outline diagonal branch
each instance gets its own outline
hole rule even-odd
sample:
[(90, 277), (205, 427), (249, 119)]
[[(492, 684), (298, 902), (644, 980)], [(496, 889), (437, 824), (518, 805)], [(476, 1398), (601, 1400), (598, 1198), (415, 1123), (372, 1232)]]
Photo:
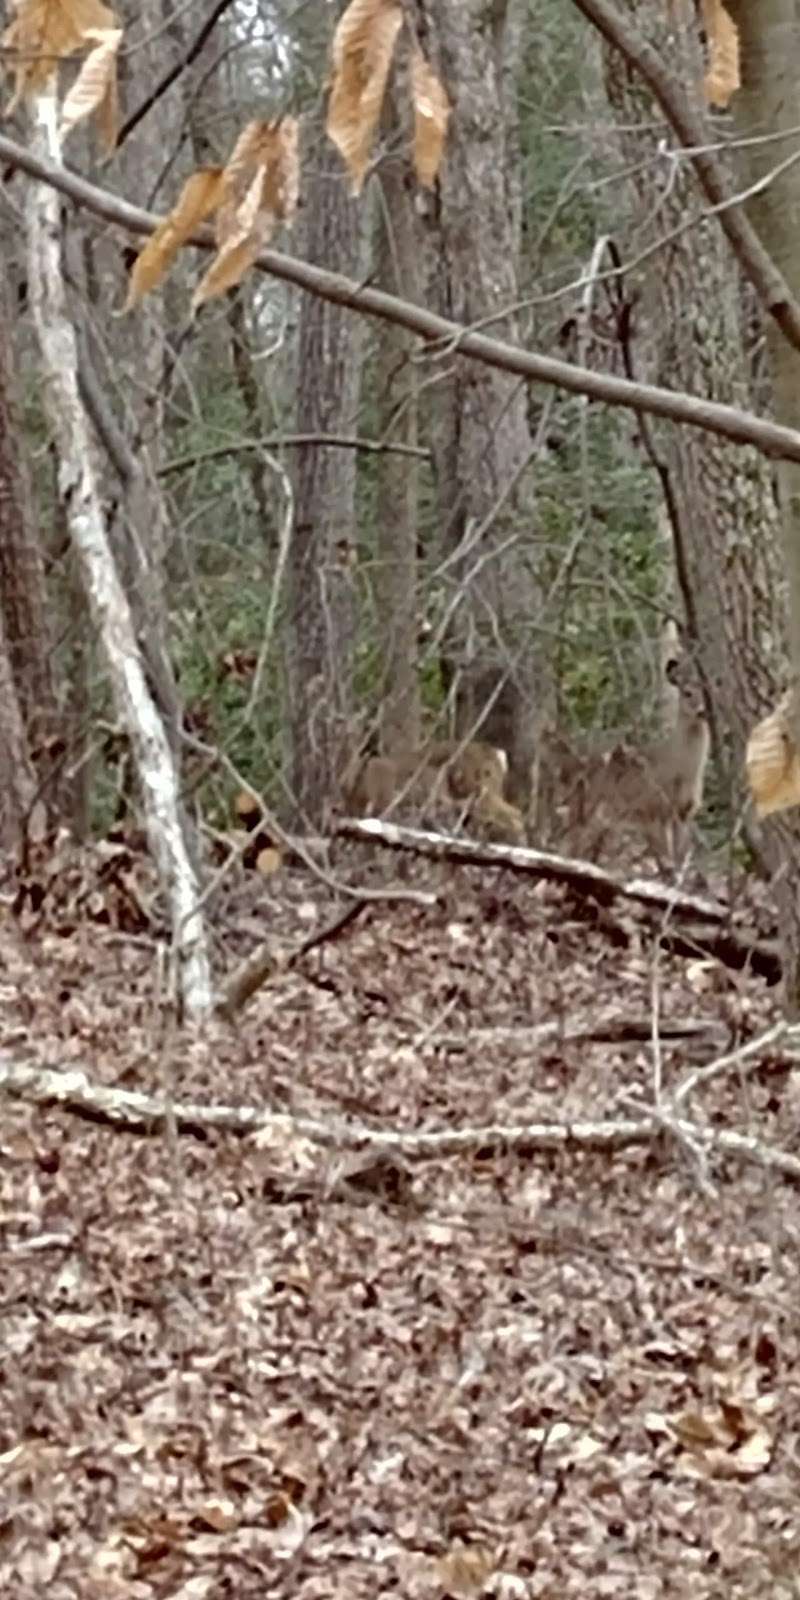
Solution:
[(217, 0), (216, 4), (191, 43), (180, 59), (162, 78), (152, 91), (129, 116), (119, 131), (115, 147), (117, 151), (131, 133), (199, 54), (221, 16), (232, 4), (234, 0)]
[(525, 846), (506, 846), (430, 832), (375, 818), (341, 818), (334, 831), (345, 837), (368, 840), (393, 848), (433, 859), (445, 859), (487, 867), (502, 867), (516, 873), (563, 883), (577, 895), (607, 906), (620, 899), (641, 908), (642, 914), (660, 925), (660, 935), (681, 953), (706, 951), (734, 970), (749, 969), (775, 984), (781, 976), (780, 954), (775, 940), (758, 938), (737, 927), (727, 903), (696, 895), (651, 879), (618, 877), (591, 862)]
[[(531, 381), (543, 382), (612, 405), (658, 416), (722, 436), (738, 444), (751, 445), (770, 457), (800, 462), (800, 433), (735, 407), (576, 366), (562, 360), (538, 354), (469, 329), (390, 294), (355, 283), (340, 275), (270, 250), (261, 253), (255, 265), (268, 274), (352, 310), (406, 328), (431, 346), (438, 346)], [(151, 234), (161, 218), (46, 162), (5, 136), (0, 136), (0, 158), (48, 183), (96, 215), (140, 236)], [(217, 249), (212, 231), (206, 227), (192, 236), (192, 244), (207, 250)]]
[(683, 90), (665, 66), (657, 50), (632, 26), (629, 14), (622, 15), (610, 0), (573, 0), (578, 9), (647, 84), (692, 167), (745, 276), (752, 285), (764, 310), (772, 317), (789, 343), (800, 350), (800, 305), (742, 209), (740, 196), (731, 196), (721, 163), (708, 147), (708, 134), (701, 118), (694, 113)]

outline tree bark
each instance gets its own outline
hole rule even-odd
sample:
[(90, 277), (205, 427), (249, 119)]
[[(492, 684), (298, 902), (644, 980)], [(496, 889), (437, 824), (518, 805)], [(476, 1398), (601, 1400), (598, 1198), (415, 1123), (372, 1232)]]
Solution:
[[(292, 758), (292, 805), (302, 825), (319, 826), (336, 791), (352, 720), (352, 680), (355, 644), (355, 603), (353, 568), (355, 552), (354, 506), (356, 453), (312, 443), (297, 449), (294, 462), (295, 519), (289, 557), (287, 694), (290, 710)], [(300, 313), (296, 430), (307, 434), (346, 434), (354, 429), (360, 386), (362, 331), (357, 319), (337, 306), (305, 296)], [(339, 155), (324, 134), (319, 114), (307, 130), (301, 169), (307, 174), (305, 243), (307, 259), (353, 275), (359, 266), (359, 206), (348, 197)]]
[[(780, 527), (783, 523), (790, 583), (794, 551), (800, 550), (800, 522), (792, 529), (792, 482), (799, 469), (780, 462), (781, 508), (776, 507), (771, 466), (754, 451), (646, 421), (641, 427), (665, 489), (689, 637), (707, 688), (722, 797), (733, 821), (744, 803), (743, 753), (750, 728), (773, 702), (786, 667), (786, 578), (781, 558)], [(648, 376), (724, 403), (748, 400), (751, 377), (743, 337), (746, 302), (738, 266), (715, 219), (701, 220), (689, 231), (685, 221), (698, 202), (682, 167), (665, 176), (657, 208), (647, 179), (635, 179), (644, 215), (656, 214), (659, 234), (670, 239), (647, 278), (641, 318), (650, 347)], [(786, 1005), (792, 1015), (800, 1009), (800, 905), (797, 888), (800, 840), (790, 818), (749, 830), (781, 903)], [(695, 117), (701, 116), (703, 65), (695, 19), (688, 7), (682, 20), (652, 2), (644, 13), (648, 39), (665, 55), (668, 46)], [(777, 130), (790, 114), (779, 109), (775, 62), (786, 63), (787, 39), (769, 64), (760, 43), (768, 33), (762, 7), (757, 22), (749, 13), (743, 39), (746, 74), (753, 86), (757, 60), (762, 92), (775, 96), (757, 110), (753, 101), (735, 112), (740, 135)], [(800, 283), (789, 238), (800, 192), (791, 167), (790, 190), (781, 189), (778, 179), (750, 203), (760, 248), (768, 248), (795, 293)], [(652, 116), (651, 98), (622, 55), (612, 50), (607, 57), (607, 91), (621, 123), (643, 127)], [(768, 327), (776, 421), (796, 426), (798, 357), (771, 318)], [(662, 135), (659, 127), (622, 140), (641, 172), (657, 170), (657, 144)], [(740, 149), (748, 183), (776, 163), (772, 142)], [(642, 27), (642, 7), (625, 0), (626, 7)], [(795, 625), (796, 661), (800, 665), (800, 626)], [(770, 0), (774, 10), (787, 10), (786, 0)]]
[[(459, 734), (484, 737), (508, 751), (511, 797), (527, 810), (537, 727), (549, 699), (544, 661), (536, 631), (541, 609), (533, 542), (529, 468), (532, 456), (525, 387), (513, 376), (465, 361), (456, 349), (441, 351), (432, 432), (449, 617), (447, 676), (455, 676)], [(520, 7), (516, 0), (487, 7), (483, 0), (414, 0), (413, 13), (420, 42), (456, 105), (436, 193), (427, 206), (427, 229), (434, 270), (427, 297), (449, 318), (468, 326), (491, 316), (493, 331), (513, 340), (518, 332), (511, 313), (497, 314), (518, 300), (519, 204), (514, 190), (516, 126), (513, 75)]]
[(0, 850), (16, 850), (20, 842), (21, 834), (36, 798), (36, 778), (30, 757), (24, 722), (18, 701), (16, 684), (5, 639), (2, 608), (0, 608), (0, 775)]
[[(146, 682), (127, 599), (121, 586), (107, 538), (87, 422), (78, 388), (78, 352), (74, 328), (68, 314), (61, 257), (60, 208), (57, 193), (47, 185), (31, 185), (27, 213), (29, 280), (32, 312), (41, 354), (45, 405), (59, 454), (59, 487), (72, 540), (79, 556), (91, 612), (105, 654), (118, 713), (130, 737), (143, 797), (149, 838), (172, 919), (175, 991), (187, 1015), (197, 1018), (206, 1015), (212, 1007), (211, 976), (198, 887), (181, 828), (179, 790), (171, 750)], [(58, 164), (61, 157), (55, 89), (42, 93), (32, 105), (33, 143)]]
[[(771, 466), (755, 453), (643, 418), (640, 438), (661, 482), (669, 520), (687, 636), (707, 688), (717, 762), (727, 803), (734, 814), (743, 799), (742, 756), (750, 728), (770, 702), (775, 673), (780, 671), (784, 632), (782, 571), (773, 540), (764, 533), (776, 526)], [(632, 219), (638, 247), (664, 237), (668, 240), (627, 293), (628, 303), (635, 296), (631, 339), (626, 350), (637, 374), (723, 403), (740, 400), (750, 380), (742, 352), (742, 299), (739, 269), (715, 220), (699, 220), (692, 230), (685, 225), (697, 203), (689, 168), (666, 169), (657, 156), (664, 129), (654, 124), (651, 94), (620, 54), (611, 49), (605, 57), (608, 97), (620, 124), (637, 132), (619, 134), (625, 157), (637, 164), (632, 183), (638, 207)], [(701, 115), (703, 61), (694, 17), (684, 24), (657, 1), (622, 0), (652, 43), (676, 63), (695, 115)], [(653, 220), (646, 235), (640, 225), (648, 216)]]
[(12, 743), (18, 761), (24, 758), (35, 777), (51, 817), (58, 808), (58, 785), (54, 780), (62, 759), (54, 766), (50, 742), (60, 723), (54, 689), (52, 647), (45, 595), (44, 571), (30, 474), (24, 454), (24, 434), (17, 412), (17, 378), (7, 276), (0, 266), (0, 607), (7, 679), (5, 690), (14, 700), (4, 706), (9, 720), (7, 732), (17, 723)]
[[(738, 170), (746, 185), (754, 188), (745, 203), (747, 217), (796, 298), (800, 292), (800, 169), (796, 161), (785, 166), (781, 160), (789, 146), (777, 141), (782, 133), (793, 133), (795, 89), (800, 63), (800, 5), (797, 0), (763, 0), (756, 10), (735, 0), (727, 7), (739, 30), (742, 86), (733, 99)], [(800, 824), (796, 810), (764, 828), (765, 841), (775, 870), (784, 944), (784, 989), (789, 1015), (800, 1016)], [(789, 668), (794, 688), (793, 720), (795, 745), (800, 750), (800, 466), (789, 462), (777, 463), (779, 518), (788, 595)], [(766, 329), (773, 416), (779, 421), (796, 427), (800, 418), (800, 355), (772, 320)], [(761, 144), (757, 137), (770, 136)]]
[[(385, 753), (416, 748), (420, 742), (420, 696), (418, 674), (418, 463), (413, 457), (385, 452), (379, 459), (376, 516), (375, 614), (380, 693), (380, 749)], [(402, 125), (394, 95), (388, 125), (392, 147), (381, 164), (377, 217), (378, 280), (381, 287), (414, 303), (420, 300), (419, 241), (413, 202), (413, 179), (407, 155), (398, 148)], [(417, 341), (404, 330), (385, 323), (379, 331), (376, 374), (378, 435), (382, 440), (416, 446), (418, 433)]]

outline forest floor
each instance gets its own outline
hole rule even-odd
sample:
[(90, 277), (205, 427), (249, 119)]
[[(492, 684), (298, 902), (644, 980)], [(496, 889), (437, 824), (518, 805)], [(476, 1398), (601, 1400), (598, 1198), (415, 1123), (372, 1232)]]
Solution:
[[(275, 1598), (310, 1600), (444, 1596), (727, 1600), (796, 1597), (800, 1559), (800, 1322), (797, 1195), (791, 1180), (758, 1160), (710, 1153), (674, 1128), (623, 1147), (546, 1149), (477, 1136), (463, 1148), (365, 1159), (281, 1129), (197, 1137), (172, 1124), (146, 1136), (4, 1094), (0, 1154), (0, 1590), (5, 1600)], [(435, 907), (381, 902), (254, 997), (233, 1022), (182, 1032), (166, 1019), (151, 939), (89, 924), (24, 928), (6, 900), (0, 908), (0, 1058), (86, 1073), (93, 1083), (200, 1103), (269, 1108), (396, 1132), (630, 1119), (696, 1068), (750, 1040), (777, 1019), (777, 993), (760, 979), (664, 952), (632, 916), (621, 942), (562, 887), (490, 869), (424, 862), (403, 866), (402, 884), (436, 890)], [(777, 1050), (701, 1084), (683, 1110), (699, 1127), (750, 1133), (767, 1149), (796, 1151), (800, 1076)], [(263, 883), (251, 876), (215, 917), (216, 958), (230, 963), (271, 928), (298, 939), (331, 913), (332, 899), (305, 873), (286, 871)], [(709, 1025), (691, 1037), (669, 1038), (685, 1022)]]

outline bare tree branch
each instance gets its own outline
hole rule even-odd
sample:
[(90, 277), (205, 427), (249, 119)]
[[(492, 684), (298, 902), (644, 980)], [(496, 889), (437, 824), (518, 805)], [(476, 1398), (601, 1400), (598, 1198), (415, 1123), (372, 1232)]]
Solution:
[[(725, 437), (736, 443), (752, 445), (767, 456), (800, 462), (800, 431), (770, 422), (738, 408), (598, 372), (520, 348), (466, 328), (388, 293), (359, 285), (342, 276), (273, 251), (263, 251), (256, 264), (263, 272), (351, 309), (407, 328), (427, 342), (532, 381), (540, 381), (612, 405), (659, 416)], [(58, 169), (6, 137), (0, 135), (0, 160), (10, 161), (29, 174), (47, 182), (96, 215), (140, 236), (150, 234), (161, 219), (110, 194), (72, 173)], [(204, 249), (217, 248), (211, 229), (205, 228), (192, 235), (192, 244)]]
[(263, 1132), (304, 1139), (336, 1151), (370, 1151), (409, 1160), (433, 1159), (481, 1148), (502, 1148), (528, 1153), (625, 1149), (670, 1135), (679, 1143), (689, 1143), (704, 1154), (734, 1157), (777, 1173), (791, 1181), (800, 1182), (800, 1157), (769, 1147), (753, 1136), (695, 1124), (664, 1109), (657, 1114), (570, 1122), (536, 1122), (413, 1132), (297, 1116), (257, 1108), (177, 1102), (162, 1097), (95, 1084), (79, 1069), (60, 1070), (17, 1062), (0, 1055), (0, 1092), (43, 1106), (56, 1106), (82, 1119), (144, 1134), (159, 1134), (166, 1127), (204, 1139), (214, 1131), (241, 1137)]
[(293, 951), (281, 952), (264, 942), (236, 970), (226, 984), (217, 1002), (216, 1009), (219, 1015), (230, 1020), (236, 1013), (268, 979), (293, 967), (309, 952), (323, 943), (334, 939), (373, 902), (364, 897), (351, 902), (321, 929), (311, 934)]
[(424, 447), (386, 441), (321, 433), (274, 433), (257, 440), (245, 440), (193, 453), (167, 461), (158, 471), (158, 477), (164, 477), (176, 472), (191, 470), (204, 463), (266, 448), (302, 448), (312, 446), (336, 447), (380, 454), (396, 454), (431, 461), (431, 451)]
[(181, 58), (162, 78), (152, 91), (126, 120), (119, 132), (115, 148), (119, 149), (137, 125), (150, 111), (199, 54), (221, 16), (233, 4), (235, 0), (217, 0), (216, 5)]
[(594, 900), (605, 907), (620, 899), (636, 905), (657, 922), (659, 935), (680, 953), (697, 955), (701, 950), (737, 971), (747, 967), (774, 984), (780, 980), (781, 966), (777, 942), (754, 937), (732, 925), (731, 908), (724, 902), (686, 893), (681, 889), (643, 878), (621, 879), (590, 862), (532, 848), (488, 843), (410, 828), (378, 819), (340, 819), (335, 830), (345, 836), (364, 839), (436, 859), (444, 858), (484, 867), (501, 866), (518, 873), (545, 878), (565, 884), (577, 894)]
[(574, 4), (647, 84), (679, 142), (747, 279), (752, 285), (764, 310), (772, 317), (789, 343), (800, 350), (800, 305), (742, 208), (740, 196), (731, 196), (721, 163), (709, 148), (708, 132), (701, 118), (694, 113), (683, 88), (666, 67), (659, 53), (632, 27), (629, 13), (622, 15), (609, 0), (574, 0)]

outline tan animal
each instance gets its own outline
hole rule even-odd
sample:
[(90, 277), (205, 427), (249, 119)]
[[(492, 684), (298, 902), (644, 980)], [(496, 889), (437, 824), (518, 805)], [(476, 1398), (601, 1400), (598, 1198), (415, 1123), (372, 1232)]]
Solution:
[(647, 746), (637, 747), (621, 743), (604, 752), (578, 752), (570, 762), (563, 741), (559, 751), (561, 783), (568, 790), (563, 812), (568, 828), (574, 828), (583, 835), (582, 849), (593, 855), (609, 842), (612, 846), (632, 832), (640, 837), (659, 861), (665, 856), (674, 866), (684, 858), (690, 841), (691, 821), (701, 806), (710, 740), (701, 691), (687, 663), (672, 661), (666, 667), (666, 679), (677, 690), (673, 725), (659, 740)]
[(455, 810), (467, 814), (486, 838), (519, 845), (526, 841), (522, 814), (503, 797), (508, 763), (504, 752), (478, 740), (464, 745), (443, 740), (416, 750), (368, 758), (344, 797), (347, 808), (358, 814), (381, 815), (410, 809), (429, 818), (451, 818)]

